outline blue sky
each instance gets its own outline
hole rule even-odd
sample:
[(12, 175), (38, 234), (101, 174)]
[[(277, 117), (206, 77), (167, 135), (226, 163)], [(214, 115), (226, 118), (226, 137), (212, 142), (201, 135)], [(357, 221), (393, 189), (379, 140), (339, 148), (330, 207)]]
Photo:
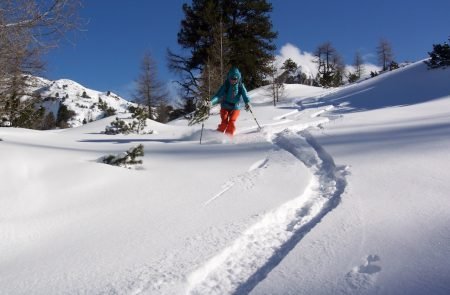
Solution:
[[(322, 43), (330, 41), (348, 64), (352, 63), (355, 52), (359, 50), (365, 58), (366, 62), (376, 64), (376, 46), (381, 38), (388, 40), (392, 45), (396, 62), (416, 61), (427, 57), (433, 43), (444, 43), (450, 35), (450, 1), (444, 0), (415, 1), (399, 0), (358, 1), (354, 0), (337, 1), (333, 0), (314, 1), (274, 0), (272, 4), (274, 9), (271, 15), (274, 30), (278, 32), (276, 43), (278, 55), (281, 48), (289, 43), (303, 52), (312, 52)], [(183, 14), (181, 7), (185, 0), (147, 1), (119, 1), (97, 0), (85, 2), (80, 14), (87, 22), (84, 30), (68, 37), (72, 42), (62, 42), (58, 48), (51, 51), (47, 57), (47, 71), (44, 75), (50, 79), (68, 78), (76, 81), (89, 88), (101, 91), (111, 90), (127, 98), (131, 96), (134, 81), (139, 73), (139, 64), (144, 52), (149, 49), (157, 63), (160, 80), (167, 82), (178, 78), (167, 69), (166, 52), (167, 48), (180, 53), (176, 40)]]

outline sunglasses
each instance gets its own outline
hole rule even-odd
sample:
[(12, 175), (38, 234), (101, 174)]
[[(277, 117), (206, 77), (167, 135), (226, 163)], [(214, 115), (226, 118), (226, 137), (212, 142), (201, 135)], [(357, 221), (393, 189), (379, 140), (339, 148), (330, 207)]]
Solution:
[(236, 81), (239, 79), (237, 77), (233, 77), (229, 79), (232, 81)]

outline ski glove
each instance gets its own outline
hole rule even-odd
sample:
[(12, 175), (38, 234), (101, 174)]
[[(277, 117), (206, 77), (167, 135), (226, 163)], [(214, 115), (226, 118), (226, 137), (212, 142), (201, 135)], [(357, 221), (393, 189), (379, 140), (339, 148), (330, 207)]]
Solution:
[(250, 110), (250, 105), (249, 104), (245, 104), (245, 110), (248, 111)]

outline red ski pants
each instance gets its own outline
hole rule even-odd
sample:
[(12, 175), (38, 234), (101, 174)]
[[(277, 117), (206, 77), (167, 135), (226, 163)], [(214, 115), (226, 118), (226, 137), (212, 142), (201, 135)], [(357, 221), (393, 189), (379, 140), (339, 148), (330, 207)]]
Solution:
[(235, 110), (221, 109), (220, 114), (221, 118), (221, 122), (218, 126), (217, 130), (221, 132), (225, 132), (226, 134), (233, 135), (236, 129), (235, 123), (240, 113), (240, 110)]

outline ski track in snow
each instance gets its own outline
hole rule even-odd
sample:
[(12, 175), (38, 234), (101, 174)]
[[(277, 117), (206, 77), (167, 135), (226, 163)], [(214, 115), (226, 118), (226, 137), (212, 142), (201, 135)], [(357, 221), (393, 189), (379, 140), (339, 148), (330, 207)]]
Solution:
[(315, 141), (307, 131), (298, 131), (294, 128), (275, 134), (272, 140), (275, 145), (293, 155), (310, 169), (313, 177), (303, 194), (284, 204), (263, 216), (262, 219), (248, 229), (228, 247), (208, 261), (201, 267), (193, 272), (188, 277), (187, 294), (247, 294), (268, 275), (297, 244), (307, 232), (313, 228), (329, 211), (336, 207), (346, 186), (345, 173), (346, 167), (336, 167), (332, 159)]
[[(245, 224), (231, 224), (222, 229), (227, 232), (217, 235), (217, 228), (212, 228), (209, 236), (226, 237), (231, 229), (235, 236), (234, 242), (217, 254), (211, 253), (207, 254), (211, 249), (207, 247), (199, 252), (212, 258), (203, 264), (199, 261), (193, 265), (183, 263), (183, 250), (168, 252), (166, 257), (160, 261), (133, 271), (126, 282), (107, 286), (103, 294), (247, 294), (273, 270), (314, 226), (331, 210), (337, 206), (346, 185), (345, 177), (346, 171), (345, 167), (336, 167), (332, 159), (315, 141), (306, 129), (329, 121), (328, 117), (318, 120), (301, 123), (284, 127), (284, 130), (277, 128), (264, 132), (265, 137), (279, 150), (287, 151), (309, 168), (313, 177), (303, 194), (260, 217), (254, 216), (250, 221), (251, 226), (242, 228)], [(225, 194), (229, 190), (238, 185), (244, 189), (250, 189), (255, 185), (255, 181), (269, 165), (270, 160), (268, 156), (252, 164), (246, 172), (229, 179), (222, 185), (222, 189), (202, 205), (207, 206)], [(371, 275), (367, 278), (364, 272), (355, 271), (347, 275), (347, 283), (362, 286), (375, 276)], [(331, 108), (327, 107), (314, 114), (311, 110), (302, 113), (312, 119)], [(202, 247), (203, 238), (187, 240), (187, 246), (192, 242), (194, 248)], [(300, 115), (296, 112), (291, 112), (284, 116), (283, 121), (292, 121), (285, 117), (292, 117), (295, 121)], [(157, 265), (173, 265), (168, 269)]]

